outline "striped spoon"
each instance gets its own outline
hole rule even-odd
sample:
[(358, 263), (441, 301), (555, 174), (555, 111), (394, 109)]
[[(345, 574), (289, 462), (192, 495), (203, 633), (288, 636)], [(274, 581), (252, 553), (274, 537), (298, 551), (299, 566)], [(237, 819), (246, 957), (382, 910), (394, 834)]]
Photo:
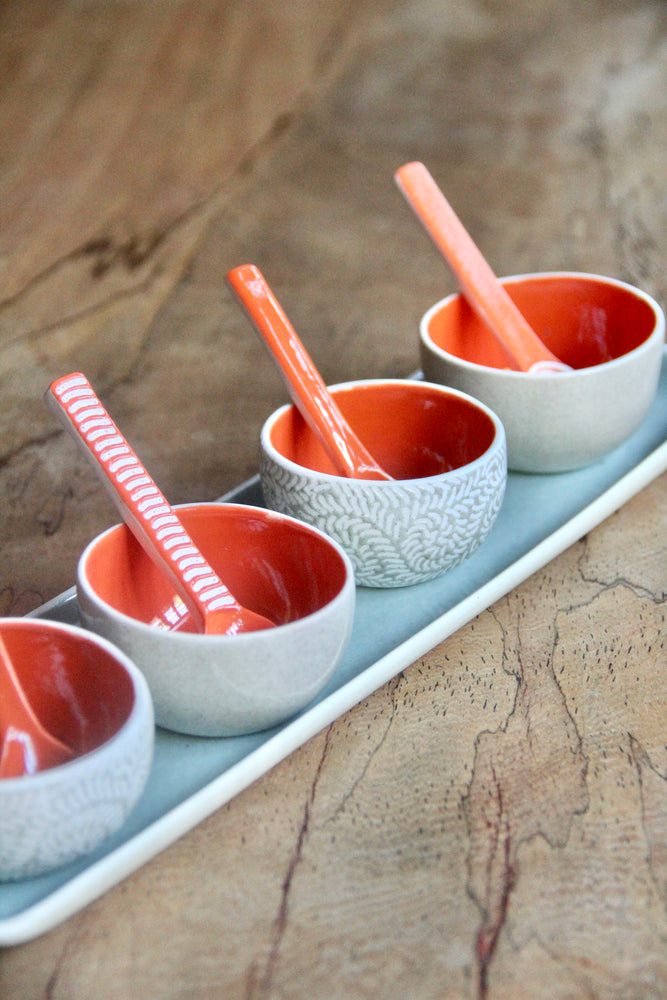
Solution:
[[(149, 555), (165, 574), (196, 623), (198, 631), (210, 634), (233, 634), (273, 627), (273, 622), (239, 604), (196, 547), (178, 517), (145, 469), (102, 405), (85, 376), (80, 373), (73, 373), (53, 381), (45, 397), (48, 405), (75, 439), (102, 479), (123, 519)], [(176, 600), (171, 609), (166, 609), (163, 627), (177, 627), (182, 621)]]

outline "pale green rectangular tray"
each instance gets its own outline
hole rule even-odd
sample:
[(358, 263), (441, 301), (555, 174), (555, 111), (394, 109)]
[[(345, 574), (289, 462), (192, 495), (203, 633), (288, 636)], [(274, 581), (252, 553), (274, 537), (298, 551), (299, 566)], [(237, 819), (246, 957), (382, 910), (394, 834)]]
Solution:
[[(511, 473), (499, 519), (481, 548), (461, 566), (429, 583), (393, 590), (358, 589), (354, 629), (350, 646), (336, 674), (315, 702), (290, 722), (259, 735), (222, 739), (191, 738), (157, 729), (154, 761), (148, 784), (139, 804), (119, 832), (93, 854), (50, 875), (14, 883), (0, 884), (0, 947), (21, 943), (48, 931), (140, 867), (354, 705), (358, 703), (576, 541), (667, 468), (667, 365), (664, 361), (657, 397), (647, 418), (633, 438), (601, 462), (576, 472), (541, 476)], [(78, 623), (76, 597), (73, 589), (34, 612), (41, 616)], [(260, 485), (256, 477), (222, 499), (262, 504)]]

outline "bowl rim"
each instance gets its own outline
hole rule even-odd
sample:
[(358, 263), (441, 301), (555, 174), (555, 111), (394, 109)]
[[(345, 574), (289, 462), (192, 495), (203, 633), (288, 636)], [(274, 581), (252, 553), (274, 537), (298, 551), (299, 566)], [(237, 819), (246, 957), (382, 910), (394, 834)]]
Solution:
[(85, 569), (86, 561), (95, 545), (112, 532), (124, 526), (122, 521), (110, 526), (91, 540), (80, 555), (77, 566), (77, 592), (81, 589), (85, 591), (87, 598), (109, 618), (122, 627), (131, 627), (159, 642), (169, 641), (189, 646), (198, 645), (203, 648), (231, 644), (239, 650), (245, 644), (252, 643), (256, 645), (271, 643), (278, 630), (282, 637), (288, 638), (290, 633), (302, 627), (302, 623), (327, 615), (336, 604), (347, 602), (350, 592), (355, 593), (355, 576), (352, 561), (341, 545), (324, 531), (293, 516), (255, 505), (218, 501), (195, 501), (174, 506), (174, 510), (197, 508), (218, 508), (233, 509), (243, 513), (258, 512), (271, 519), (291, 523), (323, 540), (342, 560), (345, 571), (345, 578), (339, 591), (321, 607), (308, 614), (285, 623), (277, 624), (274, 628), (230, 635), (209, 635), (200, 633), (160, 630), (115, 608), (102, 599), (92, 587)]
[(462, 358), (445, 350), (433, 341), (428, 331), (429, 324), (433, 316), (454, 299), (462, 295), (460, 291), (452, 292), (435, 303), (422, 315), (419, 324), (419, 339), (424, 348), (435, 356), (471, 373), (491, 373), (492, 378), (513, 381), (541, 381), (544, 385), (554, 381), (554, 374), (558, 375), (558, 380), (588, 377), (603, 370), (618, 368), (641, 353), (649, 353), (654, 347), (656, 341), (665, 342), (665, 313), (656, 299), (642, 289), (620, 279), (588, 272), (561, 270), (530, 272), (500, 277), (501, 284), (513, 284), (532, 279), (552, 278), (582, 279), (613, 286), (629, 292), (646, 303), (655, 316), (655, 325), (650, 335), (638, 346), (616, 358), (599, 364), (557, 373), (536, 373), (497, 368), (476, 363)]
[(76, 781), (77, 771), (87, 771), (95, 757), (112, 754), (115, 745), (129, 728), (134, 727), (144, 708), (148, 708), (151, 728), (154, 732), (153, 703), (148, 684), (143, 674), (129, 656), (109, 640), (81, 626), (44, 618), (4, 617), (0, 619), (0, 628), (5, 624), (15, 623), (22, 628), (42, 628), (80, 637), (109, 653), (128, 673), (133, 686), (134, 700), (127, 718), (111, 737), (95, 748), (64, 763), (33, 774), (0, 779), (0, 799), (5, 791), (16, 794), (23, 790), (37, 792), (61, 781), (67, 775)]
[(412, 384), (434, 390), (442, 395), (455, 396), (472, 404), (490, 418), (495, 430), (494, 436), (488, 447), (474, 460), (458, 467), (432, 476), (390, 480), (366, 480), (350, 478), (307, 468), (282, 455), (271, 442), (270, 435), (274, 423), (286, 412), (297, 407), (292, 403), (287, 403), (272, 412), (263, 424), (260, 435), (260, 445), (263, 453), (277, 465), (292, 473), (323, 483), (347, 484), (347, 489), (370, 492), (381, 490), (422, 487), (457, 478), (473, 471), (475, 467), (487, 461), (490, 453), (495, 449), (501, 448), (505, 440), (505, 429), (500, 417), (482, 401), (468, 393), (452, 387), (418, 378), (372, 378), (352, 380), (327, 386), (330, 391), (344, 390), (363, 385), (401, 385)]

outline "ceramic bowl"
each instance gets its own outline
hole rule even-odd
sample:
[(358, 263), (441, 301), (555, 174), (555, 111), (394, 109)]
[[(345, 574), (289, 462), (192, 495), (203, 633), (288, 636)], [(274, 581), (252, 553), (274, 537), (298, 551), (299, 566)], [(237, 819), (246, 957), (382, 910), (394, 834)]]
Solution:
[(341, 410), (375, 459), (393, 477), (393, 481), (356, 480), (339, 476), (319, 441), (292, 404), (273, 412), (262, 428), (260, 472), (266, 505), (315, 525), (342, 544), (353, 562), (357, 585), (372, 587), (396, 587), (427, 581), (460, 563), (476, 550), (492, 527), (502, 503), (506, 481), (505, 437), (501, 422), (489, 408), (465, 394), (439, 386), (418, 381), (386, 379), (351, 382), (329, 387)]
[(45, 728), (76, 751), (73, 761), (26, 776), (0, 779), (0, 880), (9, 881), (44, 874), (92, 851), (120, 827), (140, 797), (148, 777), (153, 752), (154, 726), (151, 699), (144, 677), (119, 649), (78, 627), (35, 618), (2, 619), (0, 625), (9, 654), (32, 707)]
[(176, 508), (188, 533), (238, 600), (276, 623), (275, 628), (232, 635), (206, 635), (188, 631), (163, 631), (150, 623), (172, 601), (174, 592), (125, 525), (114, 526), (91, 542), (80, 557), (76, 580), (82, 622), (126, 651), (145, 674), (153, 697), (157, 724), (171, 730), (199, 736), (232, 736), (263, 730), (289, 719), (315, 697), (333, 674), (349, 641), (354, 616), (355, 594), (352, 566), (343, 550), (320, 532), (295, 520), (260, 508), (242, 505), (199, 503)]
[(468, 392), (482, 400), (498, 414), (506, 428), (509, 469), (527, 472), (558, 472), (581, 467), (598, 460), (629, 438), (644, 419), (656, 393), (664, 347), (665, 321), (663, 310), (649, 295), (624, 282), (589, 274), (557, 272), (522, 275), (501, 279), (508, 292), (545, 344), (574, 371), (548, 376), (522, 373), (505, 369), (506, 359), (495, 339), (460, 294), (451, 295), (434, 305), (422, 318), (420, 326), (421, 361), (424, 377)]

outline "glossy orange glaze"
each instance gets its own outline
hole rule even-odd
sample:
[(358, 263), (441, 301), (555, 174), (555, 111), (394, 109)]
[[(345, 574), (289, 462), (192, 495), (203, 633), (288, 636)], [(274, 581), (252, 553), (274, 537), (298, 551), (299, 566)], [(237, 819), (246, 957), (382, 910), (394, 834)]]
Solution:
[(258, 268), (253, 265), (243, 265), (230, 271), (227, 276), (228, 283), (238, 297), (270, 351), (282, 374), (292, 399), (314, 431), (318, 435), (340, 473), (351, 478), (382, 480), (390, 478), (344, 419), (299, 337)]
[[(648, 303), (624, 288), (598, 281), (594, 278), (548, 275), (504, 282), (507, 292), (538, 335), (553, 353), (574, 369), (591, 367), (621, 356), (641, 345), (651, 334), (655, 326), (655, 317)], [(455, 296), (433, 316), (428, 331), (436, 346), (462, 359), (488, 367), (507, 368), (506, 359), (494, 336), (473, 311), (462, 296)]]
[[(420, 383), (407, 381), (358, 385), (333, 391), (334, 397), (345, 417), (368, 449), (394, 479), (413, 479), (436, 475), (464, 465), (480, 457), (493, 441), (495, 429), (488, 415), (467, 400)], [(320, 472), (336, 475), (337, 471), (317, 438), (309, 428), (295, 407), (290, 407), (274, 425), (271, 437), (272, 444), (282, 455), (295, 463)]]
[(128, 719), (134, 703), (134, 693), (131, 679), (116, 659), (91, 641), (47, 628), (36, 628), (32, 619), (3, 625), (3, 636), (17, 675), (33, 710), (44, 727), (78, 754), (89, 752), (107, 741)]
[[(177, 508), (179, 516), (196, 544), (216, 571), (225, 578), (241, 602), (252, 606), (280, 625), (314, 612), (336, 596), (344, 585), (346, 574), (344, 562), (322, 537), (312, 532), (308, 527), (282, 522), (269, 512), (249, 511), (234, 506), (197, 505)], [(121, 613), (148, 623), (173, 599), (173, 592), (168, 581), (150, 560), (129, 530), (123, 524), (106, 533), (89, 553), (86, 568), (90, 583), (101, 598)]]

